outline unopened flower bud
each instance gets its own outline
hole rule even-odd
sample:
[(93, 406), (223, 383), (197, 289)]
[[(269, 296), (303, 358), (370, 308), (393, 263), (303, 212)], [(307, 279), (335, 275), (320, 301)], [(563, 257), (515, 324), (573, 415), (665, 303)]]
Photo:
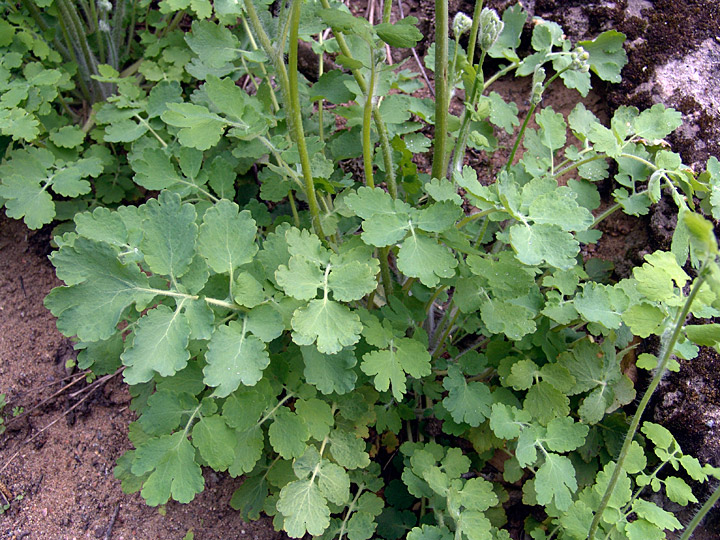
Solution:
[(503, 28), (504, 24), (494, 9), (483, 8), (480, 17), (479, 27), (480, 31), (479, 42), (480, 46), (483, 51), (488, 51), (498, 39)]
[(463, 12), (458, 12), (453, 19), (452, 28), (453, 33), (456, 40), (460, 38), (464, 34), (469, 31), (472, 26), (473, 20)]
[(544, 82), (546, 75), (544, 68), (539, 68), (534, 71), (533, 77), (533, 83), (530, 100), (531, 104), (536, 105), (541, 102), (544, 88)]
[(589, 53), (582, 47), (578, 45), (573, 51), (570, 56), (572, 62), (570, 68), (571, 70), (578, 71), (586, 74), (589, 70), (589, 65), (588, 61), (590, 57)]
[(108, 0), (99, 0), (97, 4), (98, 8), (100, 11), (104, 11), (109, 13), (113, 8), (112, 3)]
[(100, 20), (98, 24), (99, 30), (102, 32), (109, 33), (110, 31), (110, 27), (107, 21), (103, 20)]

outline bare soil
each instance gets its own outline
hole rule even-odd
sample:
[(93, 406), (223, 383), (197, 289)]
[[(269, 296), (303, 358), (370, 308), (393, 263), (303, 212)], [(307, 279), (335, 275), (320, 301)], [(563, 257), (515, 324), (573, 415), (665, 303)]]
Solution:
[[(134, 415), (128, 408), (130, 397), (118, 376), (100, 385), (88, 385), (82, 376), (65, 369), (65, 362), (74, 356), (71, 343), (56, 330), (54, 319), (41, 303), (51, 288), (59, 284), (48, 261), (49, 231), (31, 232), (3, 215), (0, 219), (0, 393), (5, 393), (8, 404), (3, 412), (8, 430), (0, 436), (0, 506), (10, 505), (0, 517), (0, 540), (47, 539), (181, 540), (190, 531), (201, 540), (248, 538), (264, 540), (286, 537), (274, 531), (268, 518), (246, 525), (228, 505), (231, 494), (243, 480), (206, 472), (206, 490), (189, 505), (172, 503), (160, 508), (148, 508), (139, 494), (125, 495), (111, 473), (116, 459), (131, 447), (125, 432)], [(561, 22), (573, 38), (586, 39), (612, 26), (628, 34), (630, 65), (624, 70), (622, 86), (611, 87), (598, 83), (585, 104), (604, 120), (621, 104), (649, 106), (655, 98), (641, 86), (649, 81), (655, 67), (693, 51), (708, 39), (720, 35), (720, 7), (716, 0), (621, 0), (616, 2), (573, 0), (530, 0), (524, 3), (531, 13)], [(667, 377), (648, 418), (664, 423), (675, 434), (683, 448), (713, 465), (720, 466), (720, 358), (716, 353), (703, 349), (698, 359), (682, 363), (681, 372)], [(586, 254), (614, 261), (616, 277), (625, 277), (633, 266), (641, 263), (643, 255), (668, 245), (674, 227), (672, 207), (660, 205), (643, 220), (618, 214), (602, 223), (603, 240)], [(677, 99), (700, 144), (681, 138), (673, 140), (688, 163), (717, 151), (718, 123), (694, 102), (678, 94)], [(433, 0), (403, 0), (404, 14), (418, 16), (422, 33), (429, 37), (433, 31)], [(529, 86), (501, 80), (494, 89), (519, 104), (521, 118), (526, 110)], [(544, 104), (566, 114), (574, 105), (577, 96), (558, 85), (549, 91)], [(470, 154), (471, 165), (490, 174), (496, 165), (480, 154)], [(470, 0), (450, 0), (451, 17), (457, 10), (473, 12)], [(352, 7), (363, 14), (370, 9), (367, 0), (351, 1)], [(711, 522), (697, 538), (719, 538)], [(485, 3), (500, 10), (513, 2), (508, 0), (492, 0)], [(26, 412), (13, 419), (13, 408), (20, 407)], [(418, 47), (421, 56), (427, 46), (425, 42)], [(393, 7), (394, 17), (399, 17), (399, 8)], [(645, 381), (638, 381), (639, 393)]]

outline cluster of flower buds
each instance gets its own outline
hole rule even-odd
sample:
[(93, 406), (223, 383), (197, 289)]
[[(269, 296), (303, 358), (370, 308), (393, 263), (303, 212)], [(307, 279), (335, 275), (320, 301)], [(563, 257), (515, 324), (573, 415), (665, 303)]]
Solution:
[(458, 12), (455, 16), (453, 20), (452, 27), (452, 31), (455, 38), (457, 40), (464, 34), (469, 31), (473, 24), (473, 20), (469, 16), (462, 12)]
[(108, 0), (99, 0), (97, 4), (98, 8), (100, 11), (104, 11), (108, 13), (112, 11), (113, 7), (111, 2)]
[(541, 67), (536, 68), (533, 74), (533, 82), (530, 100), (531, 104), (536, 105), (541, 102), (544, 88), (544, 83), (546, 75), (545, 70)]
[(578, 46), (571, 52), (570, 56), (572, 61), (570, 69), (574, 71), (578, 71), (583, 73), (587, 73), (590, 68), (589, 61), (590, 55), (582, 46)]
[(479, 41), (479, 45), (483, 51), (488, 51), (498, 39), (503, 29), (504, 24), (494, 9), (483, 8), (481, 13), (479, 26), (480, 30)]

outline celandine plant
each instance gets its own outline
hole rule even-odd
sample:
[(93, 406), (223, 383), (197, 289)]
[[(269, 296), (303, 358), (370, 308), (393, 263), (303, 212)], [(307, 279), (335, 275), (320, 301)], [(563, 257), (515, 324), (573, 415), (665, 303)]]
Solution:
[[(387, 64), (386, 47), (411, 48), (422, 38), (412, 17), (391, 23), (389, 1), (375, 25), (328, 1), (280, 3), (274, 16), (261, 3), (188, 2), (160, 2), (167, 16), (193, 9), (196, 17), (186, 34), (170, 33), (157, 69), (170, 74), (148, 91), (136, 78), (99, 66), (100, 80), (115, 85), (118, 93), (95, 107), (97, 144), (122, 139), (135, 184), (160, 194), (142, 204), (76, 214), (73, 231), (57, 237), (52, 261), (64, 283), (45, 299), (64, 335), (77, 337), (78, 363), (99, 375), (122, 370), (139, 417), (129, 428), (134, 448), (121, 458), (115, 471), (127, 492), (140, 490), (149, 505), (190, 501), (204, 486), (202, 466), (245, 478), (230, 502), (249, 520), (265, 514), (292, 537), (509, 540), (507, 507), (511, 492), (522, 493), (525, 532), (535, 539), (659, 539), (683, 527), (673, 514), (647, 499), (654, 491), (681, 505), (697, 502), (688, 481), (706, 481), (719, 471), (684, 454), (668, 430), (640, 418), (664, 371), (720, 342), (720, 326), (696, 322), (720, 315), (720, 272), (712, 226), (699, 212), (720, 216), (720, 162), (711, 158), (706, 171), (696, 176), (662, 141), (682, 123), (679, 112), (657, 105), (646, 111), (622, 106), (607, 127), (580, 103), (567, 118), (542, 104), (542, 95), (556, 78), (583, 96), (590, 90), (591, 74), (615, 83), (626, 60), (622, 34), (609, 30), (593, 40), (571, 45), (557, 24), (538, 19), (532, 31), (532, 54), (520, 59), (517, 51), (527, 15), (518, 4), (500, 16), (478, 3), (472, 18), (458, 16), (451, 28), (445, 1), (436, 1), (436, 41), (425, 61), (435, 72), (435, 101), (411, 96), (421, 86), (414, 73)], [(663, 196), (671, 196), (680, 216), (670, 252), (651, 252), (629, 278), (612, 283), (607, 263), (582, 257), (581, 246), (599, 241), (598, 223), (616, 211), (641, 216)], [(489, 184), (464, 162), (466, 146), (489, 153), (498, 149), (496, 129), (515, 137), (507, 163)], [(637, 365), (654, 373), (632, 419), (620, 408), (636, 399), (636, 388), (620, 367), (641, 338), (660, 337), (660, 350), (637, 356)], [(503, 75), (532, 76), (531, 108), (525, 118), (490, 87)], [(298, 40), (309, 42), (321, 61), (330, 54), (340, 68), (320, 73), (313, 85), (298, 73)], [(612, 203), (601, 211), (596, 183), (609, 177), (615, 169)], [(432, 149), (432, 176), (419, 171), (412, 157)], [(339, 165), (362, 157), (362, 175), (352, 176)], [(447, 112), (452, 95), (465, 96), (459, 117)], [(172, 71), (172, 58), (182, 58), (182, 70)], [(488, 57), (501, 67), (487, 75)]]

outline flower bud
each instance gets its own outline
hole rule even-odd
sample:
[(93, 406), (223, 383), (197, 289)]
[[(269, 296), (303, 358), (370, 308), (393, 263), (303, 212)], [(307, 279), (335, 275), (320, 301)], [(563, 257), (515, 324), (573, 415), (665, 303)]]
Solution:
[(573, 51), (570, 56), (572, 61), (570, 68), (571, 70), (578, 71), (586, 74), (589, 70), (589, 65), (588, 61), (590, 56), (588, 52), (582, 47), (578, 45)]
[(531, 104), (536, 105), (541, 102), (544, 88), (544, 82), (546, 75), (545, 70), (541, 67), (536, 69), (533, 75), (533, 83), (530, 100)]
[(488, 51), (497, 40), (504, 26), (504, 24), (494, 9), (483, 8), (480, 17), (479, 29), (480, 33), (479, 40), (479, 45), (483, 51)]
[(100, 11), (111, 12), (113, 8), (112, 3), (108, 0), (99, 0), (97, 4), (98, 7)]
[(453, 19), (452, 28), (453, 33), (456, 40), (460, 38), (464, 34), (469, 31), (472, 26), (473, 20), (463, 12), (458, 12)]

